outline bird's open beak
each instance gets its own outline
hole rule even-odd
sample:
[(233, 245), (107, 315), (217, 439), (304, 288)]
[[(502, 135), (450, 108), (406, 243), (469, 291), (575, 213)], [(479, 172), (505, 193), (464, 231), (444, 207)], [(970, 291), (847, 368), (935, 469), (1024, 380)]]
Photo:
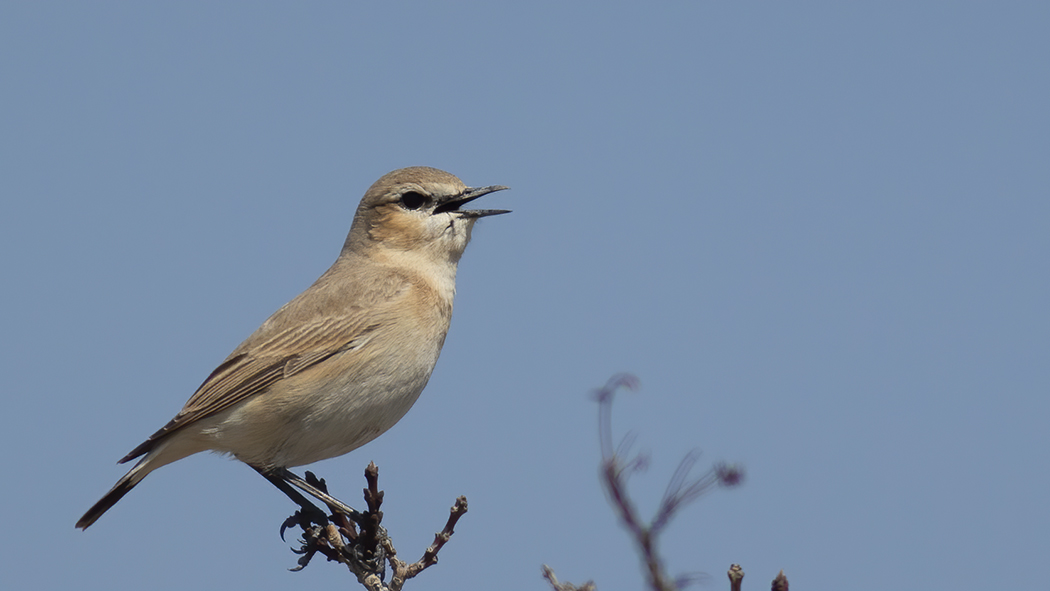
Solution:
[(464, 217), (477, 218), (488, 216), (510, 213), (510, 210), (459, 210), (460, 207), (484, 195), (494, 192), (509, 189), (509, 187), (497, 185), (479, 188), (467, 188), (462, 194), (448, 198), (437, 206), (434, 211), (435, 214), (440, 213), (455, 212)]

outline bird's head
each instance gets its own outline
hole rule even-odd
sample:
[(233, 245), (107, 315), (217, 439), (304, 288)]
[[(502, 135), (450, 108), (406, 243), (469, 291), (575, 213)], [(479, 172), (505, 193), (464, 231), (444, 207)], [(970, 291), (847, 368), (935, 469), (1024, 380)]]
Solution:
[(460, 207), (484, 195), (509, 188), (497, 185), (479, 188), (469, 188), (456, 176), (434, 168), (424, 167), (411, 167), (393, 171), (383, 176), (370, 187), (359, 204), (351, 229), (344, 246), (344, 252), (371, 249), (391, 250), (420, 255), (432, 260), (458, 262), (470, 238), (473, 225), (479, 218), (510, 212), (506, 210), (467, 210)]

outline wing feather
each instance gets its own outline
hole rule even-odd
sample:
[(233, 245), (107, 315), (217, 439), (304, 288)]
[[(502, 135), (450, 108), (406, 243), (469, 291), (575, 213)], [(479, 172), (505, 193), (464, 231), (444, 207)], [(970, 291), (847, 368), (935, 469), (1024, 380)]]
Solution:
[(279, 380), (288, 378), (339, 353), (362, 345), (370, 333), (379, 327), (379, 323), (368, 323), (362, 310), (358, 309), (347, 315), (331, 318), (323, 318), (277, 331), (257, 343), (252, 343), (252, 337), (238, 348), (233, 355), (217, 367), (201, 385), (178, 414), (166, 425), (122, 459), (123, 463), (145, 454), (161, 439), (176, 430), (215, 414), (264, 391)]

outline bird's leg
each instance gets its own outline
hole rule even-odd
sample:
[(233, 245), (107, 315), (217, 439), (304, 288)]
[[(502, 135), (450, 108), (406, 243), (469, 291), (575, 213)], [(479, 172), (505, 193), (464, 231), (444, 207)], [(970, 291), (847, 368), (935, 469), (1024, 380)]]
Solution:
[[(321, 510), (307, 500), (289, 485), (293, 485), (304, 492), (325, 503), (333, 513), (341, 513), (357, 523), (363, 518), (361, 513), (337, 499), (283, 467), (266, 469), (254, 468), (261, 474), (288, 496), (294, 502), (313, 517), (314, 512), (324, 514)], [(327, 517), (324, 522), (316, 521), (322, 525), (327, 524)]]
[[(280, 490), (290, 499), (301, 508), (301, 516), (310, 522), (323, 526), (328, 524), (327, 515), (318, 507), (309, 501), (289, 484), (282, 472), (292, 474), (285, 469), (268, 469), (252, 466), (260, 474)], [(282, 528), (282, 538), (284, 529), (290, 524), (286, 523)]]
[(278, 468), (274, 471), (288, 483), (292, 484), (304, 492), (325, 503), (333, 513), (340, 513), (346, 516), (358, 523), (364, 516), (359, 512), (338, 499), (328, 494), (326, 490), (321, 489), (291, 472), (285, 468)]

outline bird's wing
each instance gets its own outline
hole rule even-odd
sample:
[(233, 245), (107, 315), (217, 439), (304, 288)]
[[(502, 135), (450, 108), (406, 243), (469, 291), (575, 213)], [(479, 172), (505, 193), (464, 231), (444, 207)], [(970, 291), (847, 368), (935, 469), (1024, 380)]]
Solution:
[(176, 417), (122, 459), (124, 463), (148, 452), (158, 441), (177, 429), (224, 410), (265, 390), (276, 382), (296, 374), (337, 354), (360, 346), (379, 325), (375, 322), (369, 323), (366, 315), (359, 310), (354, 313), (337, 317), (322, 318), (275, 332), (265, 339), (246, 347), (242, 345), (237, 352), (215, 369), (196, 391)]

